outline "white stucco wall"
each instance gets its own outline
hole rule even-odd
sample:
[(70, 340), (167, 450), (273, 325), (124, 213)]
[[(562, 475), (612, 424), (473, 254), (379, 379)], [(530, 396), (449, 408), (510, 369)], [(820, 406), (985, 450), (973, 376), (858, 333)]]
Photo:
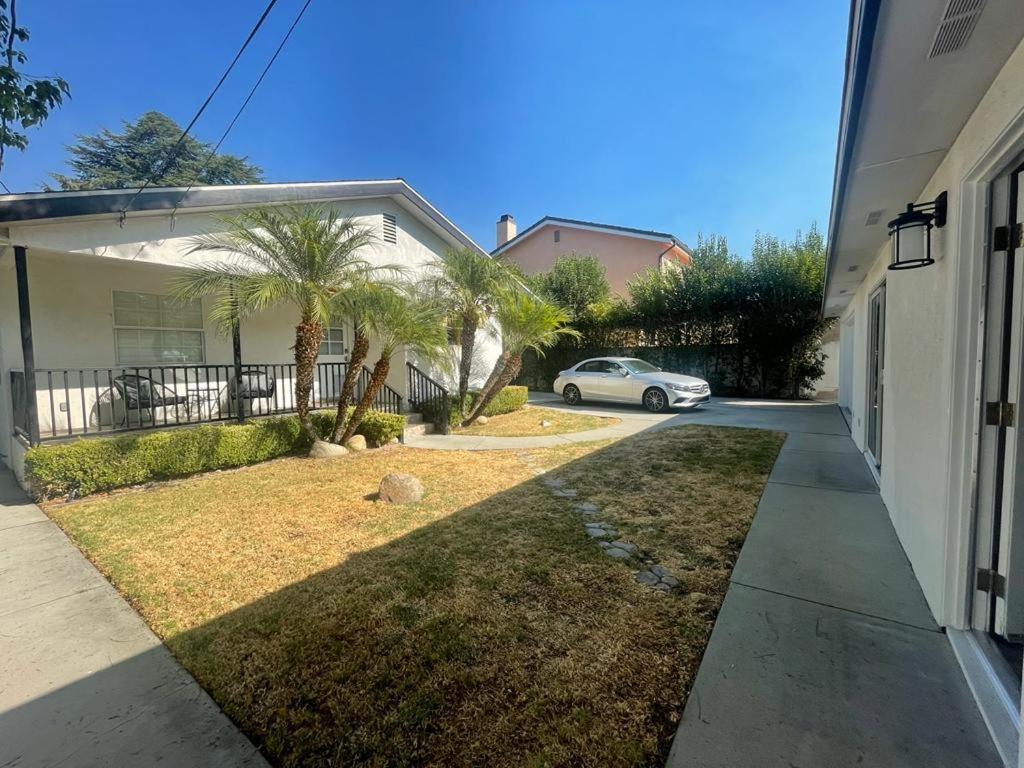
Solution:
[[(169, 282), (179, 266), (213, 258), (209, 255), (185, 255), (194, 235), (223, 228), (214, 216), (206, 213), (178, 214), (173, 222), (167, 214), (130, 217), (121, 228), (114, 218), (11, 227), (10, 241), (28, 247), (28, 267), (36, 368), (91, 368), (115, 366), (112, 293), (115, 289), (167, 295)], [(378, 242), (363, 256), (375, 264), (397, 264), (406, 269), (406, 278), (415, 279), (427, 264), (455, 244), (445, 241), (391, 197), (333, 204), (342, 213), (379, 232), (382, 212), (395, 214), (398, 225), (397, 244)], [(10, 443), (10, 370), (23, 367), (12, 248), (5, 248), (0, 259), (0, 425), (0, 462), (14, 461)], [(243, 363), (290, 363), (293, 359), (294, 328), (298, 318), (294, 307), (284, 305), (244, 320), (241, 327)], [(205, 363), (230, 365), (232, 360), (231, 340), (210, 323), (204, 306)], [(501, 348), (497, 339), (481, 331), (476, 380), (484, 379)], [(393, 357), (387, 383), (403, 396), (407, 395), (406, 353)], [(79, 393), (74, 386), (69, 398), (59, 397), (71, 411), (73, 424), (81, 422)], [(49, 400), (39, 400), (41, 421), (49, 422)], [(371, 368), (380, 350), (372, 343), (367, 365)], [(337, 362), (343, 357), (323, 356), (320, 362)], [(67, 418), (57, 411), (57, 423), (64, 426)], [(346, 346), (351, 344), (351, 329), (346, 327)], [(441, 369), (432, 370), (440, 378)]]
[(853, 360), (852, 391), (841, 393), (841, 400), (850, 404), (854, 442), (863, 450), (865, 446), (867, 391), (867, 325), (869, 296), (883, 278), (887, 284), (881, 494), (929, 604), (941, 625), (962, 626), (962, 617), (947, 604), (948, 571), (961, 565), (950, 561), (948, 537), (953, 517), (962, 515), (961, 500), (950, 498), (945, 478), (956, 421), (963, 412), (949, 404), (954, 377), (973, 376), (975, 361), (954, 358), (954, 338), (965, 329), (955, 326), (954, 304), (961, 259), (974, 258), (976, 251), (961, 252), (961, 189), (966, 176), (1024, 109), (1024, 43), (1006, 63), (918, 199), (930, 200), (946, 189), (950, 198), (947, 226), (932, 233), (937, 264), (927, 268), (905, 272), (887, 272), (891, 249), (887, 240), (840, 320), (853, 330), (852, 350)]

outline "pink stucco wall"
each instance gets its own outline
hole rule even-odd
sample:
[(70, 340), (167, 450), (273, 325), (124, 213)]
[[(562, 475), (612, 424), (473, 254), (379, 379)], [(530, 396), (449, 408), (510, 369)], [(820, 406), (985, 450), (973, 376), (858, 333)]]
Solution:
[[(613, 292), (623, 296), (628, 296), (627, 282), (649, 267), (658, 267), (660, 255), (688, 264), (690, 260), (687, 254), (670, 242), (664, 242), (604, 232), (585, 230), (552, 224), (548, 224), (504, 252), (501, 257), (519, 264), (527, 274), (549, 271), (559, 256), (573, 252), (582, 255), (593, 255), (605, 265), (609, 283)], [(554, 242), (554, 233), (557, 229), (560, 233), (560, 242)]]

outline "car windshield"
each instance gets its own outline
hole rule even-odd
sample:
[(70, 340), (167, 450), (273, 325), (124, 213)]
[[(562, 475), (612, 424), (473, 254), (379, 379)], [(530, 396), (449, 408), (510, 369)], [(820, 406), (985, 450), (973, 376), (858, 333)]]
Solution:
[(661, 371), (660, 369), (640, 359), (628, 359), (619, 361), (619, 363), (632, 373), (637, 374), (649, 373)]

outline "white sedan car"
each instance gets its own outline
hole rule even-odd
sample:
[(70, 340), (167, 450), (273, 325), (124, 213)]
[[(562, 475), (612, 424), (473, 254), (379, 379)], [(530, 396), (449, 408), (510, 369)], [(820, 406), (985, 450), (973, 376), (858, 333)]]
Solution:
[(690, 376), (666, 372), (640, 359), (620, 357), (605, 357), (585, 360), (570, 369), (560, 372), (554, 383), (554, 392), (561, 395), (567, 404), (576, 405), (584, 399), (626, 403), (639, 403), (652, 412), (659, 412), (674, 408), (692, 408), (710, 401), (710, 388), (706, 381)]

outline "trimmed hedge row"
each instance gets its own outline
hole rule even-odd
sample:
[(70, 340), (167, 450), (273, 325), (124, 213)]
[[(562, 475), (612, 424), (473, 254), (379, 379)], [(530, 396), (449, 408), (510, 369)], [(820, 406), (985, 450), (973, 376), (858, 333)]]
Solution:
[[(526, 386), (510, 385), (502, 389), (488, 405), (484, 410), (483, 415), (489, 417), (513, 412), (521, 408), (527, 403), (529, 390)], [(450, 397), (451, 403), (449, 414), (450, 427), (457, 427), (460, 422), (457, 394)], [(425, 420), (435, 420), (436, 412), (433, 406), (433, 400), (423, 404), (422, 411)], [(466, 395), (465, 404), (465, 411), (468, 413), (479, 392), (471, 392)]]
[[(81, 439), (70, 443), (33, 447), (26, 454), (26, 472), (34, 493), (41, 497), (78, 496), (151, 481), (178, 478), (201, 472), (250, 465), (278, 457), (307, 451), (312, 444), (294, 416), (254, 420), (246, 424), (206, 425), (164, 431), (104, 438)], [(383, 444), (401, 435), (405, 424), (405, 416), (369, 411), (357, 431), (372, 444)], [(320, 412), (311, 415), (318, 433), (326, 438), (333, 429), (334, 413)]]

